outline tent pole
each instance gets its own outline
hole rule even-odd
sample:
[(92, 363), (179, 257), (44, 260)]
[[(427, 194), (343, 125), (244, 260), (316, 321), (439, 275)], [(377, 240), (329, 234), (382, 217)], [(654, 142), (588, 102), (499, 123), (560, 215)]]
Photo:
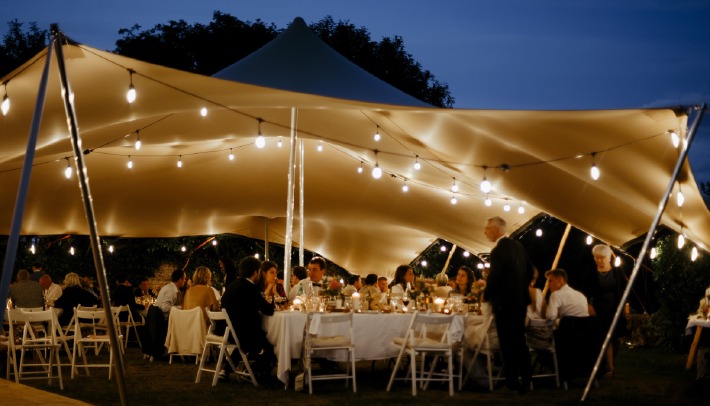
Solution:
[(584, 391), (581, 401), (585, 400), (596, 375), (607, 348), (611, 339), (612, 333), (621, 315), (630, 292), (652, 240), (656, 229), (660, 221), (677, 178), (687, 157), (689, 149), (708, 105), (704, 104), (696, 108), (698, 112), (692, 125), (686, 136), (686, 140), (677, 161), (667, 188), (659, 204), (656, 215), (648, 231), (644, 242), (634, 266), (608, 332), (607, 333), (593, 369)]
[(84, 161), (84, 155), (81, 147), (82, 143), (78, 128), (78, 124), (73, 101), (72, 93), (68, 80), (61, 41), (62, 35), (57, 24), (52, 24), (50, 30), (55, 38), (54, 44), (56, 53), (59, 73), (68, 125), (74, 154), (77, 174), (89, 230), (93, 256), (103, 306), (105, 311), (112, 353), (116, 363), (117, 383), (122, 406), (127, 404), (126, 396), (124, 364), (121, 351), (121, 343), (119, 342), (114, 318), (112, 312), (109, 293), (107, 288), (106, 273), (101, 248), (100, 238), (98, 234), (97, 226), (88, 179), (88, 170)]
[(299, 171), (299, 232), (299, 265), (304, 267), (304, 229), (305, 225), (304, 216), (304, 203), (305, 199), (304, 190), (305, 185), (304, 166), (304, 147), (303, 140), (299, 138), (299, 153), (300, 157), (299, 162), (300, 162)]
[(295, 162), (296, 136), (295, 128), (296, 112), (296, 108), (291, 108), (291, 121), (290, 144), (289, 163), (288, 180), (287, 201), (286, 238), (284, 250), (284, 282), (286, 286), (290, 286), (291, 272), (291, 256), (293, 231), (294, 191)]
[(264, 260), (266, 261), (270, 259), (269, 254), (269, 229), (268, 218), (264, 217), (264, 233), (265, 239), (264, 237), (265, 247)]
[[(560, 257), (561, 259), (561, 254), (564, 248), (566, 241), (571, 230), (571, 224), (567, 223), (566, 227), (560, 242), (557, 252), (550, 269), (556, 269), (559, 263)], [(546, 280), (546, 282), (542, 292), (543, 302), (549, 289), (549, 281)]]
[[(37, 100), (35, 106), (23, 164), (21, 176), (16, 198), (10, 235), (9, 236), (4, 260), (2, 276), (0, 284), (0, 303), (6, 303), (8, 298), (9, 288), (14, 266), (19, 242), (19, 238), (27, 197), (38, 135), (44, 108), (49, 71), (53, 50), (53, 44), (56, 40), (53, 36), (47, 49), (46, 58), (38, 90)], [(5, 312), (0, 312), (0, 325), (2, 325)]]
[(457, 244), (453, 244), (452, 248), (448, 257), (442, 269), (441, 273), (443, 273), (445, 274), (448, 267), (451, 259), (454, 253), (457, 248)]

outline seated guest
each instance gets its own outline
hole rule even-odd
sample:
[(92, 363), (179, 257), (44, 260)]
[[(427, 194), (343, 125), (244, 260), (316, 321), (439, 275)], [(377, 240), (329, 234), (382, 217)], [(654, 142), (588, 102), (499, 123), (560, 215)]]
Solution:
[(219, 266), (223, 273), (224, 277), (224, 283), (222, 291), (226, 290), (226, 287), (233, 282), (238, 278), (238, 270), (236, 266), (234, 261), (230, 258), (226, 256), (221, 256), (219, 259)]
[(362, 284), (360, 275), (351, 275), (348, 279), (348, 284), (342, 289), (343, 296), (347, 297), (351, 297), (353, 293), (358, 292), (362, 288)]
[(30, 279), (36, 282), (39, 282), (40, 278), (45, 275), (47, 273), (43, 270), (43, 266), (41, 262), (34, 262), (32, 266), (32, 271), (30, 275)]
[(581, 317), (585, 317), (589, 316), (589, 309), (587, 299), (582, 293), (571, 288), (567, 283), (568, 278), (566, 272), (562, 269), (555, 269), (546, 272), (545, 276), (547, 277), (550, 291), (552, 292), (548, 303), (543, 302), (542, 309), (546, 309), (544, 314), (548, 320), (555, 320), (566, 316)]
[(164, 315), (164, 319), (168, 319), (171, 308), (178, 305), (178, 293), (180, 289), (185, 283), (186, 275), (182, 270), (176, 269), (171, 275), (171, 282), (161, 288), (156, 301), (156, 305), (160, 308)]
[(60, 325), (65, 326), (69, 324), (74, 315), (73, 309), (79, 305), (89, 307), (100, 304), (96, 297), (82, 287), (82, 283), (78, 274), (71, 272), (66, 275), (64, 279), (64, 287), (62, 295), (55, 303), (55, 307), (63, 310), (58, 319)]
[(291, 286), (289, 290), (288, 297), (289, 300), (293, 300), (298, 294), (298, 290), (300, 289), (299, 282), (307, 278), (308, 277), (306, 268), (302, 266), (296, 266), (292, 268), (291, 282)]
[(533, 276), (530, 282), (528, 289), (530, 296), (532, 302), (528, 305), (527, 312), (527, 319), (539, 319), (543, 318), (541, 311), (543, 299), (541, 290), (535, 287), (539, 274), (537, 268), (533, 268)]
[[(262, 325), (262, 315), (274, 315), (274, 305), (266, 301), (256, 283), (260, 273), (261, 263), (258, 259), (252, 256), (243, 258), (239, 265), (239, 279), (227, 287), (222, 299), (222, 308), (226, 310), (233, 326), (242, 350), (247, 354), (250, 360), (254, 360), (254, 371), (257, 379), (268, 378), (276, 360), (272, 344), (268, 341)], [(235, 365), (240, 360), (238, 352), (234, 351), (232, 355)], [(229, 371), (226, 369), (220, 373), (221, 377), (226, 378)]]
[[(289, 300), (293, 300), (297, 296), (305, 294), (313, 294), (317, 295), (320, 290), (325, 288), (324, 284), (328, 281), (324, 278), (326, 267), (326, 262), (324, 258), (316, 256), (309, 261), (308, 268), (308, 277), (299, 281), (289, 292)], [(312, 288), (312, 291), (308, 290)]]
[(464, 298), (464, 300), (469, 301), (472, 294), (472, 290), (473, 284), (476, 280), (475, 275), (472, 269), (466, 266), (461, 266), (457, 272), (456, 281), (456, 287), (450, 291), (450, 294), (461, 294)]
[(42, 287), (43, 291), (43, 295), (45, 299), (46, 303), (53, 306), (54, 302), (62, 295), (62, 289), (60, 285), (54, 283), (49, 275), (45, 274), (40, 278), (39, 282)]
[(18, 272), (15, 283), (10, 286), (9, 295), (15, 308), (44, 308), (44, 300), (42, 287), (39, 282), (34, 281), (30, 279), (30, 275), (28, 271), (23, 269)]
[[(206, 266), (199, 266), (195, 271), (192, 279), (193, 285), (186, 293), (184, 298), (183, 307), (184, 310), (189, 310), (198, 307), (204, 310), (219, 311), (220, 305), (213, 289), (210, 285), (211, 283), (211, 271)], [(207, 318), (204, 319), (208, 322)]]
[(448, 286), (448, 276), (444, 273), (440, 273), (436, 275), (435, 280), (437, 286), (432, 294), (436, 297), (448, 298), (449, 294), (453, 287)]
[(87, 276), (81, 276), (80, 279), (82, 284), (82, 288), (86, 290), (92, 294), (99, 302), (100, 300), (100, 292), (98, 288), (91, 277)]
[(382, 294), (384, 295), (382, 296), (386, 296), (389, 291), (388, 281), (387, 277), (382, 276), (377, 278), (377, 286)]
[(122, 306), (127, 305), (131, 308), (131, 312), (135, 314), (139, 310), (143, 310), (144, 306), (136, 304), (135, 300), (134, 291), (128, 278), (125, 275), (121, 274), (116, 277), (114, 289), (111, 292), (111, 302), (113, 306)]
[(277, 282), (277, 269), (278, 267), (276, 263), (271, 261), (264, 261), (261, 265), (261, 269), (260, 276), (257, 283), (266, 298), (281, 297), (286, 297), (286, 294), (282, 284)]
[(378, 278), (376, 274), (368, 274), (365, 279), (365, 285), (359, 291), (361, 303), (366, 303), (368, 307), (362, 306), (363, 310), (378, 310), (381, 299), (384, 295), (377, 286), (378, 282)]
[(150, 282), (147, 277), (143, 277), (140, 281), (137, 288), (135, 289), (134, 294), (135, 297), (150, 297), (155, 298), (156, 296), (150, 287)]
[(413, 269), (408, 265), (399, 265), (396, 270), (394, 278), (390, 286), (391, 294), (402, 294), (406, 291), (408, 284), (410, 287), (414, 280), (414, 276)]

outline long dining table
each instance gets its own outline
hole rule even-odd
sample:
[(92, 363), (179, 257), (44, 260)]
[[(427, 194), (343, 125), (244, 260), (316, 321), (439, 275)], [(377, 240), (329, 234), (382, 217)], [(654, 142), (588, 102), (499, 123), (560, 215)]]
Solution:
[[(398, 355), (398, 347), (393, 344), (393, 339), (405, 335), (413, 314), (409, 313), (392, 313), (365, 312), (353, 314), (353, 338), (355, 346), (355, 360), (375, 360), (391, 358)], [(288, 383), (289, 375), (292, 365), (292, 360), (300, 358), (307, 313), (295, 311), (278, 311), (272, 316), (263, 316), (263, 322), (264, 328), (267, 333), (267, 338), (274, 346), (274, 350), (278, 360), (277, 371), (277, 378), (284, 383)], [(464, 331), (465, 317), (456, 314), (453, 319), (449, 332), (451, 340), (460, 341)]]

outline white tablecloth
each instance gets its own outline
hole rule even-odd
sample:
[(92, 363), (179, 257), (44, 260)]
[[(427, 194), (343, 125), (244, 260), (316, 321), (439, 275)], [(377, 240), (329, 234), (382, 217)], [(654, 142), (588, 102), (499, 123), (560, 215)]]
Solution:
[[(398, 347), (391, 343), (394, 337), (404, 337), (413, 314), (405, 314), (393, 313), (389, 314), (371, 313), (356, 313), (353, 319), (353, 329), (355, 348), (355, 356), (357, 360), (374, 360), (394, 357), (398, 356)], [(306, 314), (299, 312), (283, 311), (263, 318), (264, 328), (267, 333), (267, 338), (274, 346), (275, 353), (278, 359), (277, 378), (283, 382), (288, 382), (288, 373), (291, 369), (292, 359), (300, 358)], [(463, 334), (464, 326), (464, 316), (455, 316), (449, 331), (450, 335), (453, 339), (460, 340)]]
[(710, 320), (706, 320), (702, 318), (699, 318), (695, 315), (688, 317), (688, 323), (686, 326), (686, 335), (692, 335), (695, 331), (694, 327), (699, 326), (705, 328), (710, 328)]

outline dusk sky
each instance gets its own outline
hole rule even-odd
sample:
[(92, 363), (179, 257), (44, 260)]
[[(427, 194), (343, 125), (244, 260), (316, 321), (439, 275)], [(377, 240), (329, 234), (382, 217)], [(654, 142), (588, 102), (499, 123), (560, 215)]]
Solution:
[[(311, 24), (330, 14), (335, 20), (348, 20), (357, 27), (366, 26), (374, 40), (397, 35), (402, 36), (407, 51), (440, 81), (448, 84), (457, 108), (549, 110), (634, 108), (697, 104), (710, 101), (710, 3), (706, 0), (643, 1), (621, 0), (601, 0), (589, 2), (501, 0), (494, 2), (463, 1), (381, 0), (340, 1), (328, 0), (264, 0), (238, 1), (194, 0), (98, 2), (94, 0), (34, 0), (30, 1), (3, 1), (0, 6), (0, 35), (6, 35), (8, 21), (35, 22), (45, 30), (55, 21), (71, 39), (101, 49), (114, 50), (119, 29), (139, 24), (146, 30), (160, 23), (182, 19), (189, 23), (209, 23), (215, 9), (244, 20), (253, 21), (259, 19), (283, 29), (298, 15)], [(706, 117), (691, 150), (691, 162), (698, 182), (710, 181), (710, 118)]]

